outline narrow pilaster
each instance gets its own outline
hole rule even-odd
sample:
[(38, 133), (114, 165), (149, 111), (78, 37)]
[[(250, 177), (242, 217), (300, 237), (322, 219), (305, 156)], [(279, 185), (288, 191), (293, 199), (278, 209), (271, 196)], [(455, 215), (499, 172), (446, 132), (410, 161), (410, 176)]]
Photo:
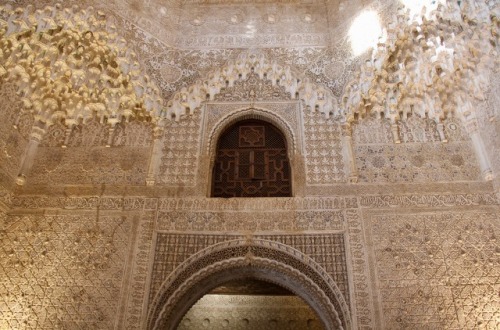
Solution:
[(151, 155), (148, 170), (146, 181), (146, 185), (150, 186), (154, 185), (156, 181), (156, 177), (158, 173), (161, 162), (162, 150), (162, 145), (163, 129), (159, 127), (155, 127), (153, 133), (154, 137), (151, 151)]
[(483, 178), (488, 181), (491, 181), (494, 177), (491, 167), (490, 161), (484, 145), (484, 143), (479, 131), (478, 123), (476, 119), (472, 119), (467, 122), (466, 125), (467, 130), (471, 138), (475, 152), (479, 161), (480, 168)]
[(348, 175), (350, 183), (356, 183), (358, 180), (358, 172), (355, 157), (352, 139), (352, 127), (350, 123), (344, 123), (342, 126), (342, 135), (343, 143), (348, 165)]
[(26, 179), (33, 165), (39, 145), (42, 139), (46, 132), (44, 128), (40, 127), (39, 125), (35, 125), (32, 129), (29, 139), (28, 144), (25, 150), (21, 159), (21, 163), (17, 178), (15, 183), (21, 186), (26, 183)]
[(437, 129), (441, 142), (445, 143), (449, 142), (448, 141), (445, 134), (444, 129), (444, 124), (442, 123), (437, 123)]

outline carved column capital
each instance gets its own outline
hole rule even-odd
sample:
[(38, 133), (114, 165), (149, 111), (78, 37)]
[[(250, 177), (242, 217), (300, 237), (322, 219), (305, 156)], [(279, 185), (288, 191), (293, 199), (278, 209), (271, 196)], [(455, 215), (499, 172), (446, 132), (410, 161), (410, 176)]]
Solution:
[(35, 142), (40, 143), (46, 133), (46, 129), (35, 125), (35, 126), (32, 127), (32, 130), (30, 136), (30, 140), (37, 141)]
[(38, 147), (44, 136), (46, 132), (45, 126), (42, 123), (38, 122), (33, 126), (29, 139), (28, 144), (24, 152), (22, 157), (19, 171), (16, 180), (16, 184), (21, 186), (26, 183), (26, 179), (32, 167), (37, 151)]
[(391, 130), (393, 138), (394, 143), (398, 144), (401, 143), (400, 137), (399, 134), (399, 127), (397, 123), (392, 123), (391, 126)]
[(346, 122), (341, 124), (342, 131), (342, 135), (352, 137), (352, 132), (353, 132), (351, 123), (350, 122)]

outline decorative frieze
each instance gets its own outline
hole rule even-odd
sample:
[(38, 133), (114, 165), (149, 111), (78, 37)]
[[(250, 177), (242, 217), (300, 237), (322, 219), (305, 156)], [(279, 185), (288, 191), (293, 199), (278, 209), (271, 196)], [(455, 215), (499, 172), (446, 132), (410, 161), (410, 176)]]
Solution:
[(141, 210), (168, 212), (249, 212), (257, 211), (264, 212), (274, 211), (341, 210), (347, 208), (379, 208), (402, 207), (444, 207), (500, 205), (495, 193), (491, 193), (435, 194), (392, 194), (388, 195), (374, 194), (367, 195), (362, 194), (358, 197), (350, 196), (324, 197), (288, 198), (235, 198), (231, 199), (215, 198), (148, 198), (139, 196), (119, 197), (106, 196), (64, 197), (8, 195), (13, 210), (34, 209), (69, 209), (92, 210), (98, 208), (106, 210), (122, 210), (126, 211)]

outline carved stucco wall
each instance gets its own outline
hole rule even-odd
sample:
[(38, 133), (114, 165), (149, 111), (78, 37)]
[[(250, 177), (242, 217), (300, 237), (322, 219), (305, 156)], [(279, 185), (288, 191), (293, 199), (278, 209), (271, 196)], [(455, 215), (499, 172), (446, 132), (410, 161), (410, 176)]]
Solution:
[[(249, 109), (255, 108), (271, 120), (275, 116), (290, 133), (288, 138), (292, 151), (291, 155), (296, 154), (304, 165), (297, 163), (294, 173), (308, 186), (327, 186), (347, 182), (348, 171), (341, 124), (334, 118), (325, 118), (321, 113), (304, 109), (298, 102), (289, 100), (289, 96), (280, 87), (275, 88), (266, 80), (260, 80), (251, 75), (246, 81), (237, 82), (234, 88), (224, 89), (215, 100), (179, 122), (168, 121), (163, 134), (157, 185), (191, 188), (186, 193), (207, 194), (205, 177), (210, 177), (209, 167), (210, 156), (213, 151), (215, 126), (222, 124), (227, 119), (245, 115)], [(480, 172), (471, 142), (460, 120), (453, 118), (445, 120), (444, 125), (447, 142), (441, 143), (436, 125), (433, 121), (412, 116), (397, 123), (401, 144), (394, 144), (389, 121), (375, 118), (367, 118), (353, 124), (353, 139), (354, 155), (360, 183), (412, 183), (466, 181), (472, 182), (480, 179)], [(68, 148), (61, 148), (65, 137), (65, 127), (59, 123), (50, 127), (40, 146), (29, 179), (33, 187), (83, 184), (88, 185), (127, 185), (141, 186), (145, 181), (152, 141), (152, 126), (146, 123), (135, 122), (119, 125), (112, 131), (96, 119), (74, 128), (68, 141)], [(5, 124), (6, 142), (17, 138), (22, 143), (23, 123), (30, 118), (23, 114), (16, 131), (9, 126), (15, 119), (7, 118)], [(496, 121), (491, 121), (489, 117), (483, 121), (486, 133), (491, 131), (493, 139), (485, 139), (494, 151)], [(4, 166), (16, 159), (5, 150), (8, 159)], [(249, 90), (258, 91), (254, 96), (247, 95)], [(10, 176), (15, 176), (15, 169), (10, 168)], [(4, 147), (15, 147), (14, 141)], [(110, 133), (112, 144), (107, 146)], [(496, 164), (493, 152), (492, 165)], [(485, 108), (490, 103), (484, 102)]]
[(100, 328), (112, 328), (120, 305), (120, 298), (123, 294), (122, 286), (126, 262), (129, 252), (134, 219), (125, 215), (115, 216), (110, 215), (88, 214), (66, 214), (40, 215), (32, 214), (13, 215), (2, 218), (0, 234), (2, 258), (0, 264), (2, 275), (0, 282), (2, 294), (0, 300), (1, 311), (0, 326), (6, 329)]
[[(21, 294), (5, 295), (3, 303), (5, 324), (22, 328), (51, 328), (59, 326), (142, 329), (154, 289), (182, 260), (182, 250), (190, 253), (201, 247), (184, 242), (187, 236), (192, 242), (203, 240), (205, 247), (239, 236), (261, 237), (297, 248), (318, 262), (338, 285), (348, 303), (354, 326), (359, 328), (456, 327), (482, 327), (493, 330), (498, 323), (498, 297), (490, 292), (498, 292), (499, 206), (491, 184), (481, 182), (470, 144), (459, 121), (449, 120), (446, 124), (448, 143), (439, 142), (432, 122), (411, 118), (400, 123), (401, 144), (394, 144), (389, 128), (383, 120), (371, 118), (354, 125), (354, 143), (360, 178), (359, 184), (348, 184), (340, 180), (324, 179), (318, 190), (323, 197), (264, 199), (159, 198), (98, 196), (74, 197), (22, 196), (5, 196), (12, 212), (3, 215), (2, 246), (5, 277), (2, 283), (4, 292), (20, 290)], [(135, 181), (115, 170), (102, 177), (105, 166), (128, 166), (133, 160), (128, 152), (141, 149), (146, 156), (149, 151), (148, 127), (138, 126), (135, 140), (127, 139), (126, 126), (113, 147), (105, 148), (107, 130), (97, 122), (75, 131), (75, 144), (65, 150), (59, 147), (57, 129), (53, 128), (39, 151), (33, 182), (41, 185), (46, 179), (53, 156), (57, 161), (51, 184), (59, 185), (92, 183), (143, 184), (139, 179)], [(208, 181), (200, 178), (199, 166), (208, 169), (207, 157), (211, 135), (224, 116), (247, 112), (250, 102), (207, 104), (204, 115), (195, 114), (191, 119), (172, 124), (163, 136), (162, 179), (158, 186), (191, 184), (198, 195), (205, 195), (196, 184)], [(332, 121), (323, 119), (318, 113), (302, 112), (298, 103), (279, 101), (274, 103), (259, 102), (253, 105), (281, 118), (292, 128), (297, 149), (304, 149), (306, 185), (317, 186), (308, 167), (318, 165), (314, 150), (333, 150), (331, 161), (344, 170), (340, 127)], [(60, 171), (66, 152), (79, 150), (87, 152), (77, 156), (72, 153), (70, 169), (87, 163), (96, 174), (79, 177), (77, 173)], [(327, 254), (333, 247), (320, 243), (320, 237), (338, 237), (336, 246), (346, 258)], [(184, 170), (189, 181), (175, 181), (180, 176), (168, 176), (166, 168)], [(370, 155), (373, 150), (391, 168), (380, 169)], [(408, 187), (411, 182), (427, 185), (427, 192), (419, 192), (420, 186)], [(169, 245), (162, 244), (161, 235), (171, 237)], [(176, 260), (176, 265), (168, 266), (168, 254)], [(163, 269), (160, 277), (155, 276), (157, 267)], [(333, 170), (328, 163), (320, 163), (325, 169)], [(389, 191), (385, 196), (380, 193), (385, 186)], [(381, 173), (371, 178), (366, 173)], [(170, 152), (176, 153), (176, 157), (166, 157)], [(414, 193), (404, 193), (401, 189), (409, 189)], [(112, 163), (110, 158), (114, 153), (117, 157)]]
[(500, 325), (499, 315), (500, 299), (497, 294), (500, 287), (498, 280), (500, 265), (498, 256), (499, 246), (497, 238), (499, 233), (498, 211), (485, 209), (472, 211), (459, 208), (448, 212), (420, 212), (410, 211), (387, 214), (383, 212), (370, 212), (364, 220), (367, 244), (374, 247), (371, 252), (371, 265), (377, 289), (375, 295), (379, 302), (378, 328), (400, 329), (430, 327), (437, 329), (449, 328), (486, 329), (495, 329)]
[[(341, 283), (339, 276), (348, 276), (349, 286), (350, 308), (357, 327), (364, 328), (446, 327), (494, 329), (498, 324), (498, 258), (500, 230), (498, 224), (500, 209), (495, 194), (479, 191), (475, 193), (439, 194), (362, 195), (348, 197), (272, 199), (260, 201), (248, 199), (227, 200), (126, 197), (9, 197), (11, 212), (2, 218), (2, 270), (5, 275), (1, 282), (3, 292), (21, 292), (2, 295), (2, 321), (5, 325), (23, 328), (52, 328), (57, 325), (108, 328), (141, 328), (146, 313), (151, 274), (149, 270), (160, 250), (175, 258), (182, 251), (189, 253), (192, 244), (185, 244), (181, 238), (191, 237), (190, 241), (203, 240), (206, 247), (217, 242), (215, 238), (228, 239), (239, 233), (260, 232), (261, 237), (300, 248), (305, 254), (315, 259)], [(336, 252), (330, 256), (320, 242), (329, 237), (344, 237), (333, 251), (345, 249), (346, 265), (336, 263)], [(163, 249), (154, 236), (166, 231), (170, 238), (169, 248)], [(289, 223), (294, 215), (303, 224), (299, 236)], [(325, 222), (338, 224), (325, 229)], [(163, 270), (167, 275), (173, 267)]]
[[(262, 237), (294, 247), (315, 260), (338, 285), (347, 301), (354, 328), (370, 329), (467, 328), (495, 329), (500, 327), (499, 219), (500, 153), (498, 110), (500, 87), (497, 77), (486, 101), (477, 103), (481, 132), (495, 176), (494, 185), (482, 180), (472, 145), (460, 121), (451, 118), (444, 121), (447, 144), (440, 141), (434, 122), (414, 117), (398, 122), (401, 144), (394, 144), (390, 124), (383, 119), (365, 118), (353, 124), (354, 153), (359, 176), (357, 184), (349, 183), (344, 143), (340, 123), (304, 109), (278, 88), (272, 88), (267, 81), (245, 81), (231, 90), (225, 89), (215, 100), (181, 121), (168, 123), (162, 138), (162, 154), (155, 188), (143, 186), (151, 150), (152, 126), (134, 122), (116, 127), (110, 148), (106, 147), (110, 129), (97, 121), (75, 127), (66, 150), (61, 148), (65, 128), (57, 124), (51, 127), (40, 147), (26, 188), (11, 190), (33, 120), (29, 115), (16, 118), (20, 106), (12, 86), (1, 85), (0, 119), (0, 167), (3, 187), (0, 192), (0, 327), (26, 329), (47, 328), (143, 329), (152, 294), (190, 248), (199, 249), (235, 237)], [(210, 153), (207, 141), (224, 117), (254, 107), (286, 122), (302, 162), (300, 194), (284, 199), (206, 199)], [(266, 39), (245, 40), (204, 36), (189, 42), (189, 35), (180, 37), (189, 50), (167, 46), (176, 36), (149, 24), (160, 14), (168, 29), (184, 23), (188, 30), (203, 29), (184, 16), (181, 22), (167, 19), (177, 15), (178, 10), (149, 12), (142, 18), (134, 14), (145, 9), (136, 1), (95, 3), (120, 14), (112, 18), (123, 35), (131, 40), (142, 64), (161, 89), (164, 100), (242, 53), (234, 44), (248, 48), (258, 42), (267, 47)], [(283, 44), (294, 43), (293, 47), (262, 48), (262, 53), (282, 64), (291, 65), (310, 79), (329, 88), (338, 98), (363, 59), (351, 57), (347, 39), (334, 40), (335, 31), (347, 30), (347, 23), (316, 39), (284, 39)], [(327, 10), (352, 11), (358, 2), (327, 4)], [(230, 18), (231, 6), (222, 5), (216, 19)], [(279, 25), (267, 23), (264, 11), (258, 21), (271, 33)], [(256, 87), (261, 93), (251, 99), (247, 89)], [(302, 21), (296, 26), (317, 26), (322, 20), (313, 20), (312, 25)], [(281, 25), (293, 11), (276, 18)], [(241, 26), (229, 29), (227, 34), (239, 34)], [(328, 42), (333, 48), (308, 47)], [(213, 42), (225, 49), (206, 49)], [(204, 244), (185, 243), (187, 237)], [(157, 238), (167, 234), (168, 244)], [(39, 7), (52, 2), (37, 1)], [(177, 262), (169, 262), (168, 253)], [(226, 20), (225, 27), (234, 26)]]
[(98, 121), (94, 120), (86, 124), (75, 127), (71, 133), (67, 148), (61, 148), (64, 140), (66, 130), (64, 126), (60, 124), (52, 126), (48, 131), (38, 150), (30, 178), (30, 182), (35, 186), (60, 185), (95, 185), (104, 184), (121, 185), (125, 184), (132, 185), (142, 185), (145, 181), (152, 137), (152, 129), (151, 125), (138, 122), (129, 123), (125, 125), (119, 125), (112, 133), (112, 143), (111, 147), (106, 146), (110, 132), (109, 128)]
[(354, 127), (353, 138), (355, 151), (355, 155), (359, 173), (359, 181), (368, 183), (385, 182), (390, 183), (470, 181), (480, 180), (480, 172), (472, 144), (460, 120), (454, 119), (449, 119), (444, 123), (448, 142), (444, 143), (440, 141), (434, 121), (411, 117), (404, 121), (400, 121), (398, 125), (401, 143), (394, 144), (391, 132), (391, 126), (388, 121), (377, 119), (373, 117), (359, 122)]

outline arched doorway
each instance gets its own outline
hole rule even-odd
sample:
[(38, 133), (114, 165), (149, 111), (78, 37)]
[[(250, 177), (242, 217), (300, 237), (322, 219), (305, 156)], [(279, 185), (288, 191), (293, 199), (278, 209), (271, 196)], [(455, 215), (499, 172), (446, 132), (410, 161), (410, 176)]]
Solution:
[(314, 310), (325, 329), (351, 329), (351, 323), (348, 307), (339, 289), (329, 275), (317, 264), (299, 251), (280, 243), (260, 239), (252, 240), (239, 239), (214, 245), (194, 255), (177, 268), (165, 281), (151, 304), (149, 311), (147, 329), (176, 329), (185, 315), (194, 304), (207, 293), (225, 283), (250, 278), (274, 284), (292, 292), (303, 300)]
[(273, 283), (257, 280), (251, 277), (246, 277), (240, 279), (227, 282), (206, 294), (190, 308), (179, 324), (178, 330), (213, 329), (265, 329), (288, 330), (322, 330), (323, 326), (316, 313), (304, 300), (288, 290)]

